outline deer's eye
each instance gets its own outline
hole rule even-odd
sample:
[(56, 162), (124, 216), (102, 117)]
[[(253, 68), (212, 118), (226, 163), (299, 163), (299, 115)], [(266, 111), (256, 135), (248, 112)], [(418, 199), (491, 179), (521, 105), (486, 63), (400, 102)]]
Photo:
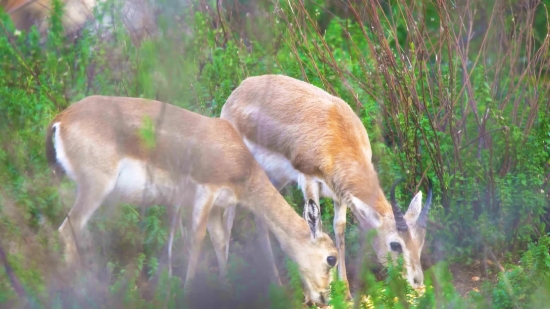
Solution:
[(327, 259), (327, 263), (332, 267), (334, 267), (336, 263), (337, 260), (335, 256), (328, 256)]
[(391, 250), (398, 253), (402, 253), (403, 252), (401, 244), (400, 244), (397, 242), (391, 242), (390, 244)]

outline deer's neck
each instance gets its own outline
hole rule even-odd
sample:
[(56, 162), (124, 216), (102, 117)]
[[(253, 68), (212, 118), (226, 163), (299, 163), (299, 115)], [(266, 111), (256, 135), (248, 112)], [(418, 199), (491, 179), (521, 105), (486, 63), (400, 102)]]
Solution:
[(386, 199), (380, 187), (377, 174), (372, 164), (363, 164), (353, 160), (347, 160), (335, 165), (332, 174), (331, 184), (336, 195), (345, 202), (349, 203), (352, 196), (360, 200), (370, 208), (382, 214), (386, 211), (385, 205), (379, 203)]
[(293, 250), (298, 242), (309, 240), (310, 236), (308, 225), (287, 202), (271, 183), (265, 174), (261, 173), (255, 173), (260, 175), (256, 175), (248, 181), (246, 193), (241, 198), (241, 205), (263, 219), (268, 229), (272, 232), (279, 242), (282, 248), (290, 257), (294, 257)]

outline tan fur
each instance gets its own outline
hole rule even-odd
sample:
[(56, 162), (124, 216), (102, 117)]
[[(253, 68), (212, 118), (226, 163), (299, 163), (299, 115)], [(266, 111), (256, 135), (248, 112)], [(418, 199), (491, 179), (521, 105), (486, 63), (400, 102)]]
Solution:
[[(70, 225), (75, 228), (78, 236), (89, 218), (106, 197), (115, 195), (124, 201), (149, 205), (160, 204), (174, 206), (178, 214), (181, 205), (191, 207), (193, 219), (191, 230), (193, 235), (186, 282), (193, 277), (198, 255), (207, 225), (220, 263), (220, 276), (225, 275), (230, 230), (233, 218), (223, 213), (234, 208), (237, 203), (250, 210), (264, 222), (277, 238), (283, 250), (298, 264), (306, 289), (308, 298), (315, 302), (322, 303), (326, 301), (330, 280), (330, 267), (327, 262), (327, 256), (337, 256), (336, 249), (330, 237), (323, 233), (312, 239), (309, 227), (305, 220), (296, 214), (270, 182), (232, 125), (225, 120), (206, 117), (174, 106), (156, 101), (135, 98), (90, 96), (74, 104), (54, 118), (48, 129), (53, 132), (45, 143), (55, 143), (57, 161), (78, 185), (78, 197), (69, 214), (70, 224), (66, 219), (58, 231), (67, 246), (67, 258), (71, 263), (76, 257), (76, 245), (72, 237)], [(144, 164), (148, 173), (148, 187), (137, 187), (142, 171), (135, 164)], [(152, 132), (155, 136), (153, 144), (142, 136)], [(151, 128), (144, 126), (147, 118), (154, 124)], [(47, 146), (48, 156), (51, 156), (51, 146)], [(127, 181), (125, 173), (134, 178)]]
[[(336, 233), (336, 242), (341, 259), (338, 270), (341, 279), (347, 282), (344, 259), (344, 250), (345, 212), (349, 205), (364, 229), (376, 228), (379, 234), (373, 243), (380, 262), (385, 263), (387, 253), (398, 256), (389, 249), (389, 242), (398, 241), (404, 246), (405, 260), (409, 265), (408, 278), (413, 287), (421, 285), (423, 280), (420, 258), (425, 233), (415, 226), (416, 216), (409, 215), (404, 217), (411, 228), (407, 233), (397, 232), (392, 208), (379, 185), (377, 174), (372, 163), (372, 151), (367, 133), (362, 123), (347, 103), (315, 86), (296, 79), (280, 75), (264, 75), (246, 78), (232, 93), (223, 107), (221, 117), (229, 120), (241, 134), (258, 161), (263, 166), (271, 180), (281, 187), (293, 180), (298, 181), (303, 190), (306, 200), (316, 193), (309, 193), (324, 183), (331, 194), (323, 194), (324, 189), (319, 190), (322, 195), (334, 198), (335, 210), (334, 228)], [(272, 159), (281, 155), (289, 161), (294, 169), (306, 177), (291, 179), (291, 172), (275, 166), (281, 164)]]
[[(377, 188), (378, 182), (371, 160), (370, 144), (365, 130), (357, 130), (363, 125), (347, 104), (336, 97), (332, 96), (318, 88), (304, 82), (276, 75), (269, 76), (248, 78), (234, 91), (225, 104), (222, 118), (226, 118), (234, 124), (243, 136), (270, 149), (286, 156), (297, 170), (312, 176), (333, 175), (335, 179), (342, 179), (332, 185), (342, 186), (342, 190), (352, 190), (355, 196), (363, 198), (375, 207), (378, 190), (358, 190), (356, 183), (370, 183), (369, 188)], [(255, 115), (242, 113), (244, 109), (252, 106), (262, 110)], [(391, 209), (378, 209), (380, 213), (391, 212)], [(350, 173), (350, 169), (357, 172)]]

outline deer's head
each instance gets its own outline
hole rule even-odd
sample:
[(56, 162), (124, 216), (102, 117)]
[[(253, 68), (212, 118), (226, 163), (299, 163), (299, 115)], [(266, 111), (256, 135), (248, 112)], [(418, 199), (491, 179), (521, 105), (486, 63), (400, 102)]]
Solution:
[(303, 282), (305, 287), (305, 294), (306, 302), (312, 302), (320, 304), (327, 304), (329, 299), (330, 284), (332, 280), (332, 269), (338, 264), (338, 255), (337, 250), (331, 238), (322, 231), (320, 208), (312, 199), (305, 204), (303, 216), (309, 227), (310, 235), (304, 235), (308, 240), (298, 242), (294, 239), (289, 244), (292, 248), (294, 261), (296, 262)]
[[(362, 222), (367, 222), (369, 228), (375, 228), (377, 233), (372, 242), (373, 248), (380, 263), (385, 266), (388, 264), (388, 253), (395, 262), (401, 254), (404, 260), (404, 276), (413, 288), (417, 288), (423, 286), (423, 274), (420, 257), (425, 240), (426, 232), (426, 225), (432, 199), (432, 182), (428, 179), (429, 185), (428, 194), (424, 206), (422, 206), (422, 191), (418, 192), (411, 201), (407, 211), (403, 214), (396, 202), (395, 195), (395, 189), (397, 185), (401, 180), (396, 181), (393, 185), (391, 191), (391, 204), (382, 207), (388, 210), (391, 205), (391, 213), (380, 214), (375, 212), (374, 210), (370, 213), (361, 212), (364, 216)], [(382, 196), (378, 199), (378, 203), (388, 203), (386, 199)], [(356, 204), (363, 203), (352, 196), (353, 203)], [(368, 207), (362, 207), (362, 209), (372, 209)]]

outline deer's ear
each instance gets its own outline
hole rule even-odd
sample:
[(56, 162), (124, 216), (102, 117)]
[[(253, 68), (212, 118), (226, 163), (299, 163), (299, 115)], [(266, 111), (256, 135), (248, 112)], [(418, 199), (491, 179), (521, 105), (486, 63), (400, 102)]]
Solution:
[(304, 218), (308, 224), (311, 234), (313, 240), (321, 236), (322, 232), (321, 221), (320, 207), (310, 198), (304, 207)]
[(421, 212), (422, 206), (422, 193), (420, 190), (411, 201), (407, 211), (404, 217), (408, 223), (412, 224), (416, 224), (416, 222)]

